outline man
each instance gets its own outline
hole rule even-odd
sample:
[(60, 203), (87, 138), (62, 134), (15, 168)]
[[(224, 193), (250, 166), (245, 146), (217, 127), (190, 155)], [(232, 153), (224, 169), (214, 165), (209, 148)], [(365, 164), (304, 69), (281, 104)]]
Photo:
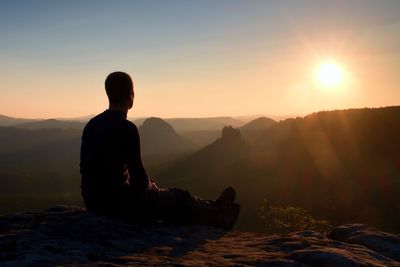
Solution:
[(133, 83), (129, 75), (123, 72), (115, 72), (108, 75), (105, 82), (105, 87), (109, 102), (109, 108), (89, 121), (84, 129), (82, 138), (80, 170), (81, 174), (81, 186), (82, 194), (87, 210), (95, 213), (119, 217), (131, 220), (140, 220), (153, 219), (170, 221), (180, 223), (191, 223), (209, 225), (228, 230), (232, 228), (237, 218), (240, 207), (235, 201), (235, 190), (229, 186), (216, 201), (204, 200), (192, 195), (187, 191), (180, 189), (159, 189), (154, 181), (148, 177), (142, 162), (140, 148), (140, 139), (137, 127), (127, 119), (128, 110), (132, 108), (134, 97)]

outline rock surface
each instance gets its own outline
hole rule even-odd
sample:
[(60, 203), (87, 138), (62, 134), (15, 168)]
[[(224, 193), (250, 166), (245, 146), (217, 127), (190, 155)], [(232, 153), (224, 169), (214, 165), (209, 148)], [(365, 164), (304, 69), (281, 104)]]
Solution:
[(285, 235), (268, 235), (240, 232), (225, 232), (215, 228), (200, 226), (180, 226), (154, 222), (140, 225), (127, 223), (114, 219), (97, 216), (87, 212), (82, 207), (56, 206), (43, 212), (15, 214), (0, 217), (0, 266), (69, 266), (73, 265), (88, 266), (98, 265), (105, 266), (118, 266), (122, 265), (145, 266), (161, 265), (166, 266), (400, 266), (400, 236), (381, 232), (363, 225), (346, 225), (335, 228), (328, 238), (314, 231), (297, 232)]

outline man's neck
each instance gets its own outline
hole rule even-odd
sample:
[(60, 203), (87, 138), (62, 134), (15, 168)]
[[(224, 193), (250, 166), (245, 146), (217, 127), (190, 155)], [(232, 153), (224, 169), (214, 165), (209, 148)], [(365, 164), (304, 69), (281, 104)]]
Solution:
[(123, 112), (123, 113), (127, 115), (129, 109), (127, 107), (112, 105), (110, 104), (108, 109), (110, 110)]

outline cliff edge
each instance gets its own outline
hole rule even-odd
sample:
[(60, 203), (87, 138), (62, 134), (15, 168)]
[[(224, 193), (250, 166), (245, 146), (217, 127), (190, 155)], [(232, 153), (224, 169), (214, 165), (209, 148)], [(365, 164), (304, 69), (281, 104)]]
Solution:
[(400, 266), (400, 236), (379, 231), (365, 225), (357, 224), (345, 225), (335, 228), (327, 237), (313, 231), (296, 232), (285, 235), (269, 235), (241, 232), (227, 232), (209, 227), (189, 225), (183, 226), (154, 222), (139, 225), (126, 223), (118, 220), (94, 215), (79, 207), (63, 206), (56, 206), (42, 212), (13, 214), (0, 217), (0, 266), (66, 266), (70, 265), (89, 266), (97, 265), (114, 266), (126, 265), (141, 266), (155, 266), (159, 265), (176, 266)]

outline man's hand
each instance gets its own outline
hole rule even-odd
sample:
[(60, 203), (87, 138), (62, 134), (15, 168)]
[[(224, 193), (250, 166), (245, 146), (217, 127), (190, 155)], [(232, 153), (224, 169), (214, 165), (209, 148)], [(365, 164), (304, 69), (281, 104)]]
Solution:
[(157, 185), (156, 184), (155, 180), (154, 180), (150, 178), (149, 181), (149, 189), (157, 190), (159, 189)]

